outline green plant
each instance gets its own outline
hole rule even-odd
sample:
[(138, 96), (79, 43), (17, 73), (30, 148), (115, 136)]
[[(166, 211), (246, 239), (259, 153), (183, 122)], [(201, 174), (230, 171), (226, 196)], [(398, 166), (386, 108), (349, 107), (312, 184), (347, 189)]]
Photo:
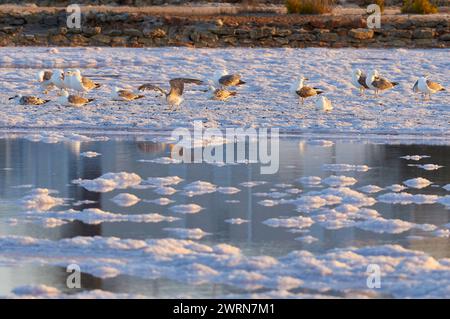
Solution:
[(437, 7), (431, 3), (430, 2), (429, 0), (404, 0), (403, 3), (401, 10), (402, 13), (423, 14), (430, 14), (437, 13), (438, 11)]
[(334, 4), (334, 0), (286, 0), (285, 4), (287, 9), (288, 13), (307, 14), (319, 14), (330, 13)]

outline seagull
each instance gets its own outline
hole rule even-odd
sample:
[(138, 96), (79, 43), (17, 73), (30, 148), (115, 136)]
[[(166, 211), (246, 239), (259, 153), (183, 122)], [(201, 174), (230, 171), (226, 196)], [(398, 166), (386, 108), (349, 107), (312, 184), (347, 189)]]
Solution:
[(139, 95), (132, 92), (131, 90), (121, 89), (117, 87), (115, 87), (112, 95), (113, 100), (118, 101), (130, 101), (142, 98), (144, 98), (144, 95)]
[(440, 84), (427, 79), (427, 77), (420, 77), (416, 82), (413, 88), (413, 91), (423, 93), (426, 98), (426, 94), (427, 95), (431, 101), (431, 94), (433, 94), (441, 91), (445, 91), (445, 88)]
[(224, 70), (216, 72), (214, 75), (214, 81), (219, 87), (236, 86), (242, 85), (247, 83), (241, 80), (241, 75), (237, 74), (228, 74), (226, 70), (224, 68)]
[(38, 97), (32, 96), (23, 96), (19, 94), (9, 98), (9, 100), (13, 100), (18, 102), (19, 104), (24, 105), (41, 105), (46, 103), (50, 101), (51, 100), (45, 100)]
[(231, 97), (234, 96), (236, 96), (237, 92), (233, 91), (228, 91), (230, 90), (219, 88), (215, 88), (212, 84), (211, 86), (210, 84), (209, 89), (210, 94), (211, 92), (210, 99), (214, 100), (225, 101)]
[(308, 80), (308, 79), (302, 76), (301, 76), (299, 80), (297, 88), (295, 92), (301, 99), (302, 103), (303, 106), (304, 102), (304, 99), (310, 97), (318, 95), (323, 93), (323, 91), (322, 91), (317, 88), (309, 87), (304, 85), (304, 82)]
[(49, 89), (51, 89), (55, 87), (54, 83), (51, 81), (52, 75), (53, 73), (50, 71), (39, 71), (37, 74), (37, 79), (43, 89), (45, 94), (47, 94)]
[(170, 90), (169, 92), (156, 86), (152, 84), (144, 84), (137, 88), (141, 91), (148, 90), (152, 90), (160, 92), (164, 95), (169, 106), (179, 106), (183, 100), (182, 96), (184, 89), (184, 84), (192, 83), (198, 85), (203, 84), (203, 81), (195, 79), (185, 78), (176, 78), (169, 81), (170, 86)]
[(362, 70), (358, 69), (356, 69), (352, 75), (352, 84), (357, 88), (360, 90), (360, 95), (363, 95), (365, 89), (369, 89), (368, 85), (366, 83), (366, 75)]
[(65, 75), (63, 71), (59, 69), (55, 69), (57, 70), (53, 70), (50, 81), (58, 88), (61, 89), (65, 89), (66, 87), (65, 82), (64, 84), (65, 76)]
[(398, 85), (398, 83), (396, 82), (392, 82), (384, 78), (380, 77), (380, 76), (377, 70), (372, 70), (374, 71), (371, 71), (366, 79), (366, 85), (371, 89), (375, 91), (375, 96), (378, 97), (379, 91), (390, 89)]
[(68, 92), (64, 90), (60, 95), (58, 99), (58, 102), (63, 105), (83, 106), (93, 101), (95, 100), (91, 98), (85, 98), (80, 96), (74, 95), (69, 95), (69, 93)]
[(320, 96), (316, 102), (316, 108), (325, 112), (328, 112), (334, 109), (333, 108), (331, 101), (328, 98), (324, 96)]
[(98, 83), (96, 83), (90, 79), (86, 77), (81, 76), (81, 74), (80, 70), (76, 69), (71, 73), (69, 81), (70, 85), (70, 87), (76, 91), (83, 92), (87, 92), (93, 89), (99, 88), (101, 85)]

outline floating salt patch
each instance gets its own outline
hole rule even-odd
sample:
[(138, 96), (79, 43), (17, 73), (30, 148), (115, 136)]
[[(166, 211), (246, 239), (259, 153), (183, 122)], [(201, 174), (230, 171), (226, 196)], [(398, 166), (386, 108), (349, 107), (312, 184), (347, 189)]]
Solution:
[(202, 229), (198, 228), (194, 228), (190, 229), (186, 228), (164, 228), (163, 230), (167, 231), (168, 232), (174, 236), (178, 238), (187, 239), (195, 239), (197, 240), (202, 238), (205, 236), (210, 235), (210, 233), (204, 232)]
[(375, 185), (367, 185), (360, 188), (358, 189), (365, 193), (375, 193), (379, 192), (383, 190), (384, 189), (380, 187)]
[(297, 228), (301, 229), (304, 228), (308, 228), (315, 223), (314, 222), (310, 217), (296, 216), (297, 217), (283, 218), (271, 218), (264, 221), (263, 220), (263, 224), (267, 225), (267, 226), (276, 228), (280, 227), (285, 228)]
[(394, 192), (400, 192), (408, 188), (403, 185), (398, 184), (394, 184), (385, 188), (388, 189)]
[(134, 173), (121, 172), (119, 173), (107, 173), (93, 180), (83, 179), (74, 180), (73, 183), (79, 185), (83, 187), (89, 191), (96, 192), (109, 192), (115, 189), (125, 189), (129, 187), (139, 185), (142, 180), (140, 176)]
[(350, 204), (358, 207), (367, 206), (371, 206), (375, 204), (376, 200), (366, 195), (355, 190), (351, 189), (347, 187), (336, 187), (338, 188), (331, 187), (318, 192), (316, 191), (307, 193), (307, 195), (312, 196), (318, 196), (327, 201), (326, 205), (333, 205), (339, 203), (346, 204)]
[(341, 164), (323, 164), (322, 167), (323, 170), (326, 170), (338, 172), (341, 171), (341, 172), (352, 171), (364, 172), (369, 171), (370, 167), (366, 165), (361, 165)]
[(250, 222), (249, 221), (249, 220), (238, 218), (233, 218), (229, 219), (226, 219), (225, 222), (232, 224), (238, 225), (246, 223)]
[(410, 179), (403, 182), (406, 186), (413, 188), (420, 189), (424, 188), (432, 184), (430, 181), (424, 178), (419, 177), (419, 178)]
[(211, 183), (203, 181), (195, 181), (185, 186), (183, 194), (190, 197), (202, 195), (216, 192), (217, 188), (217, 186)]
[(442, 187), (447, 191), (450, 191), (450, 184), (448, 184)]
[(65, 220), (54, 218), (45, 218), (41, 220), (39, 220), (39, 225), (40, 223), (42, 227), (49, 228), (54, 228), (59, 227), (67, 223)]
[(169, 196), (174, 194), (178, 191), (174, 188), (170, 187), (166, 187), (162, 186), (164, 187), (159, 187), (155, 189), (154, 190), (155, 193), (161, 195), (165, 196)]
[(73, 206), (77, 206), (86, 205), (93, 204), (97, 203), (97, 201), (89, 200), (81, 200), (77, 201), (72, 204)]
[(145, 182), (152, 185), (157, 186), (163, 186), (176, 185), (183, 181), (183, 179), (177, 176), (169, 176), (165, 177), (149, 177)]
[(66, 211), (48, 212), (40, 212), (38, 215), (31, 211), (24, 213), (24, 215), (36, 220), (42, 220), (49, 219), (65, 221), (80, 221), (84, 223), (96, 225), (106, 222), (124, 222), (147, 223), (172, 222), (178, 220), (179, 218), (168, 216), (164, 216), (156, 213), (150, 214), (127, 214), (113, 213), (96, 208), (91, 208), (89, 209), (85, 209), (81, 211), (71, 209)]
[(320, 177), (316, 176), (305, 176), (307, 177), (302, 177), (299, 179), (298, 180), (300, 183), (308, 185), (317, 185), (321, 184), (322, 180)]
[(291, 188), (295, 185), (284, 183), (278, 183), (280, 184), (276, 184), (273, 186), (280, 188)]
[(250, 188), (266, 184), (268, 183), (265, 181), (250, 181), (246, 182), (243, 182), (238, 185), (248, 188)]
[(295, 238), (295, 240), (300, 241), (303, 243), (308, 244), (310, 244), (319, 240), (315, 237), (308, 235), (306, 236), (302, 236)]
[(281, 192), (274, 192), (276, 191), (268, 193), (264, 192), (258, 192), (253, 194), (253, 196), (262, 197), (271, 197), (269, 198), (277, 199), (285, 197), (289, 194)]
[(310, 140), (306, 142), (308, 143), (306, 144), (312, 145), (326, 147), (330, 147), (334, 145), (334, 142), (329, 140)]
[(58, 206), (64, 204), (64, 199), (51, 196), (50, 193), (52, 192), (48, 189), (42, 188), (38, 188), (30, 191), (29, 195), (24, 196), (20, 201), (20, 203), (24, 208), (29, 209), (34, 209), (40, 211), (45, 211), (50, 209), (53, 207)]
[(219, 193), (228, 194), (235, 194), (241, 191), (240, 190), (240, 189), (233, 187), (218, 187), (217, 190)]
[(355, 225), (356, 227), (364, 230), (373, 232), (378, 233), (385, 233), (398, 234), (409, 230), (415, 227), (416, 224), (405, 221), (397, 219), (386, 219), (379, 217), (380, 218), (371, 219), (363, 221), (357, 222)]
[(443, 167), (443, 166), (438, 165), (434, 164), (426, 164), (422, 165), (414, 164), (410, 164), (407, 166), (418, 167), (428, 171), (437, 170)]
[(92, 158), (100, 156), (102, 154), (95, 152), (91, 151), (87, 151), (87, 152), (80, 153), (80, 156), (90, 158)]
[(440, 229), (438, 230), (437, 230), (433, 232), (433, 236), (443, 238), (449, 238), (450, 236), (450, 230), (448, 229)]
[(185, 214), (194, 214), (200, 212), (203, 208), (200, 206), (196, 204), (180, 204), (182, 205), (178, 205), (170, 207), (170, 210), (176, 213)]
[(230, 200), (225, 200), (226, 204), (227, 203), (233, 204), (240, 203), (240, 200), (237, 200), (234, 199)]
[(438, 203), (439, 203), (445, 206), (449, 209), (450, 209), (450, 195), (448, 195), (443, 197), (442, 197), (438, 199)]
[(172, 158), (168, 157), (159, 157), (161, 158), (151, 159), (152, 160), (142, 159), (138, 160), (138, 162), (147, 163), (152, 163), (168, 165), (169, 164), (178, 164), (182, 163), (182, 160)]
[(121, 193), (112, 198), (111, 200), (118, 205), (124, 207), (129, 207), (134, 205), (140, 201), (140, 198), (139, 198), (135, 195), (127, 193)]
[(163, 197), (160, 198), (152, 200), (144, 200), (144, 202), (153, 203), (161, 206), (165, 206), (174, 202), (173, 200)]
[(35, 186), (32, 184), (25, 184), (21, 185), (11, 186), (11, 188), (18, 189), (34, 188), (33, 187)]
[(400, 158), (408, 160), (411, 160), (418, 161), (424, 158), (430, 158), (430, 156), (424, 155), (408, 155), (404, 156), (400, 157)]
[(382, 202), (386, 203), (406, 205), (411, 204), (433, 204), (437, 202), (440, 197), (436, 195), (416, 194), (412, 194), (404, 192), (399, 193), (388, 193), (380, 195), (377, 199)]
[(354, 185), (358, 181), (354, 178), (352, 177), (342, 176), (338, 176), (332, 175), (328, 177), (324, 179), (323, 178), (323, 182), (328, 185), (334, 187), (342, 187)]
[(298, 194), (302, 192), (302, 190), (297, 188), (288, 188), (290, 189), (286, 189), (286, 193), (291, 194)]
[(272, 207), (278, 204), (278, 201), (273, 200), (269, 200), (268, 199), (260, 201), (257, 203), (259, 204), (266, 207)]

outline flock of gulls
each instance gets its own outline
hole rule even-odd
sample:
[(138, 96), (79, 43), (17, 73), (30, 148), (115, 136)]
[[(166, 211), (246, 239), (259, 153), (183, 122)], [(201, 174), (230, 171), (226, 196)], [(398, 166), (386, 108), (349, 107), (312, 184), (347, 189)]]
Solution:
[[(246, 83), (241, 78), (241, 74), (230, 74), (225, 70), (215, 73), (213, 79), (206, 82), (198, 79), (186, 78), (174, 78), (169, 81), (170, 88), (166, 90), (154, 84), (149, 83), (139, 86), (136, 91), (115, 87), (112, 91), (112, 100), (119, 101), (131, 101), (144, 98), (142, 91), (156, 91), (164, 97), (169, 107), (178, 107), (183, 101), (183, 95), (185, 84), (192, 84), (199, 85), (208, 84), (208, 89), (202, 92), (210, 92), (210, 99), (214, 100), (225, 101), (238, 94), (234, 91), (229, 88), (241, 86)], [(37, 75), (37, 80), (42, 89), (44, 94), (48, 94), (49, 90), (58, 89), (56, 102), (62, 105), (71, 106), (83, 106), (96, 100), (85, 96), (90, 91), (100, 88), (102, 85), (82, 75), (79, 69), (64, 70), (40, 71)], [(398, 83), (389, 80), (381, 76), (377, 70), (372, 70), (368, 74), (357, 68), (352, 74), (351, 83), (360, 91), (360, 95), (364, 95), (365, 90), (372, 90), (377, 98), (380, 92), (394, 88)], [(322, 94), (326, 91), (316, 87), (306, 85), (307, 77), (301, 76), (298, 81), (294, 83), (290, 90), (300, 99), (302, 106), (306, 99), (320, 95), (316, 100), (316, 107), (326, 112), (333, 110), (332, 102)], [(424, 99), (431, 99), (431, 94), (446, 90), (441, 84), (429, 80), (427, 76), (418, 78), (412, 89), (414, 93), (420, 93)], [(22, 105), (41, 105), (51, 101), (38, 97), (17, 95), (9, 98)]]

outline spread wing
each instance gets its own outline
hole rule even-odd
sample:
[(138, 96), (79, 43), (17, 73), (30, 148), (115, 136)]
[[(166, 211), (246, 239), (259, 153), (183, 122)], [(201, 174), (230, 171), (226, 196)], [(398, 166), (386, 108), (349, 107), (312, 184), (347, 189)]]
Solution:
[(225, 86), (234, 86), (239, 84), (241, 79), (241, 76), (238, 74), (232, 74), (223, 76), (219, 79), (219, 83)]
[(150, 90), (157, 91), (165, 95), (167, 93), (164, 90), (157, 86), (147, 83), (149, 84), (144, 84), (140, 86), (139, 86), (138, 90), (141, 91)]
[(418, 86), (419, 80), (417, 80), (414, 85), (412, 89), (414, 93), (415, 91), (415, 93), (419, 92)]
[(169, 94), (175, 94), (180, 96), (183, 94), (184, 88), (184, 84), (187, 84), (192, 83), (198, 85), (203, 84), (203, 81), (197, 79), (185, 78), (174, 78), (176, 79), (171, 79), (169, 82), (171, 88)]

